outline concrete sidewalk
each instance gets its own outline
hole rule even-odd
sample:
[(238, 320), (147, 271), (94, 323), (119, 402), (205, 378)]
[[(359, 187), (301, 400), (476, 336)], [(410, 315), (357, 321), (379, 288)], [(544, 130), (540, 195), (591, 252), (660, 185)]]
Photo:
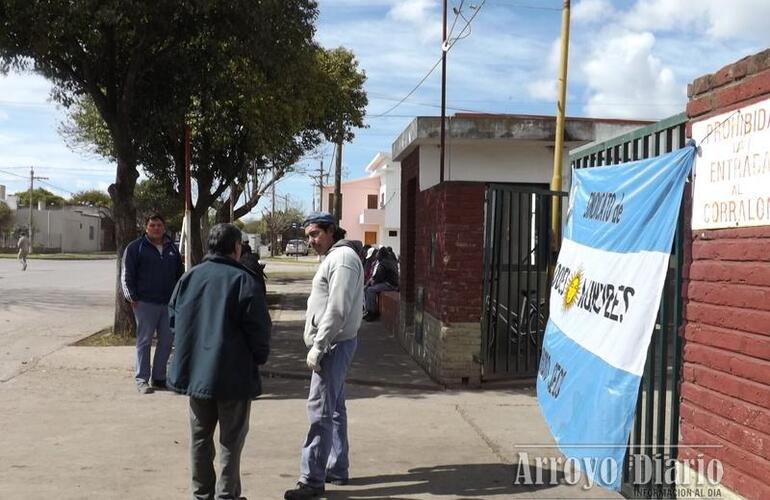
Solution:
[[(0, 386), (0, 426), (5, 432), (0, 451), (0, 498), (68, 498), (149, 499), (189, 498), (189, 474), (187, 398), (164, 391), (141, 397), (133, 386), (133, 347), (66, 347), (40, 360), (37, 365)], [(347, 391), (351, 448), (351, 485), (329, 488), (326, 498), (351, 499), (396, 498), (400, 499), (521, 498), (620, 498), (617, 494), (600, 490), (549, 484), (539, 487), (514, 486), (518, 453), (527, 450), (531, 456), (556, 455), (554, 451), (527, 447), (552, 443), (531, 390), (445, 391), (433, 384), (377, 323), (362, 327), (359, 348)], [(299, 281), (269, 286), (287, 299), (276, 312), (273, 354), (264, 372), (274, 375), (264, 379), (265, 394), (252, 405), (251, 424), (242, 462), (244, 495), (251, 499), (279, 499), (297, 480), (299, 451), (307, 430), (305, 403), (308, 376), (301, 337), (303, 291), (309, 283)]]

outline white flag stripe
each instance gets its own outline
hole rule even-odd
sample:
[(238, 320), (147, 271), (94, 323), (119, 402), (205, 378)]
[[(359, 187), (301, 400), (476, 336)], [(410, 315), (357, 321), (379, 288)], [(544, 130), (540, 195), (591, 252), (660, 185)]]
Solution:
[[(555, 282), (564, 292), (551, 289), (550, 318), (558, 328), (574, 341), (612, 366), (640, 376), (643, 372), (649, 339), (655, 324), (669, 259), (669, 255), (659, 252), (617, 253), (585, 246), (565, 238), (560, 251)], [(580, 287), (569, 308), (564, 306), (564, 299), (567, 287), (577, 272), (581, 275)], [(595, 285), (597, 298), (590, 302), (590, 282), (602, 285)], [(559, 268), (569, 267), (569, 273), (562, 271), (564, 277), (559, 281)], [(590, 311), (580, 306), (587, 300), (591, 303)], [(612, 285), (612, 292), (605, 296), (606, 284)]]

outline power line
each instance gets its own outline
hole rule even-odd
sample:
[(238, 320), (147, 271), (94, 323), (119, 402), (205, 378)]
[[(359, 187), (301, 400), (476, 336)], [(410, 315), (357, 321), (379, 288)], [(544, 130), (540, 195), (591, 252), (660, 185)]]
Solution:
[[(398, 102), (385, 111), (371, 116), (373, 118), (378, 118), (387, 115), (402, 104), (407, 99), (422, 85), (438, 66), (441, 64), (443, 55), (441, 55), (433, 66), (419, 82)], [(460, 32), (460, 34), (444, 51), (448, 53), (457, 41), (462, 38), (463, 33), (468, 29), (471, 23), (481, 10), (487, 0), (483, 0), (481, 4), (476, 8), (474, 13), (466, 23), (466, 24)], [(459, 11), (457, 15), (459, 17)]]
[(21, 178), (25, 180), (28, 179), (26, 178), (28, 177), (17, 174), (0, 169), (0, 172), (17, 177)]

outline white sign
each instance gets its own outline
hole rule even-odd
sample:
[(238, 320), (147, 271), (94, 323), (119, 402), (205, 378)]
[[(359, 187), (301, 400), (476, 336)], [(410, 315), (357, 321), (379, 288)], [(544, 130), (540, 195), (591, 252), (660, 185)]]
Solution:
[(770, 99), (692, 124), (692, 136), (696, 141), (705, 137), (700, 145), (701, 153), (695, 163), (692, 230), (770, 225)]

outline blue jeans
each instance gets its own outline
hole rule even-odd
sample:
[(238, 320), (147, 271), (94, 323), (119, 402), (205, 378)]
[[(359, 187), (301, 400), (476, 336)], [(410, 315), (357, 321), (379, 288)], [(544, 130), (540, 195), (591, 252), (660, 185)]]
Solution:
[(344, 385), (345, 377), (356, 349), (357, 338), (335, 343), (321, 360), (321, 372), (313, 371), (307, 404), (307, 410), (310, 426), (306, 440), (301, 453), (300, 482), (313, 487), (323, 487), (327, 476), (337, 479), (347, 479), (349, 466), (348, 451), (347, 420)]
[(172, 342), (167, 304), (159, 304), (140, 301), (134, 310), (137, 328), (136, 345), (136, 382), (149, 382), (151, 373), (150, 364), (150, 354), (153, 335), (157, 332), (157, 342), (152, 367), (152, 380), (165, 381), (168, 358), (171, 352)]
[(388, 283), (376, 283), (365, 288), (365, 308), (368, 313), (379, 314), (378, 299), (380, 292), (396, 290), (397, 288)]

